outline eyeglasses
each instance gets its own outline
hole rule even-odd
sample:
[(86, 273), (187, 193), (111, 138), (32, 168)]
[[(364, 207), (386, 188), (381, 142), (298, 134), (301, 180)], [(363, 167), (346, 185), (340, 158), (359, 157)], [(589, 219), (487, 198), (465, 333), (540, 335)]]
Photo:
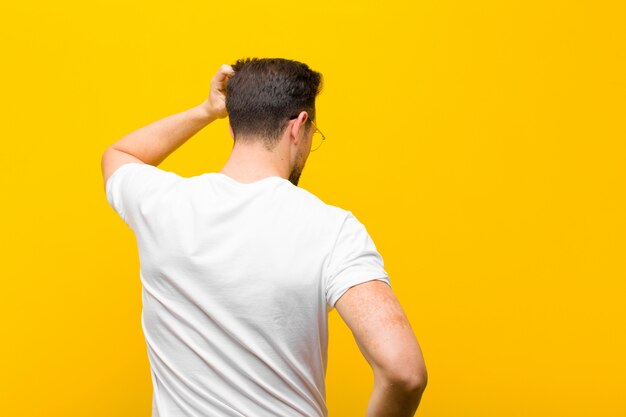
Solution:
[[(320, 148), (326, 138), (325, 137), (325, 136), (313, 122), (314, 121), (310, 120), (311, 123), (315, 129), (312, 139), (312, 146), (311, 152), (316, 150)], [(315, 146), (314, 148), (313, 146), (314, 144)]]
[[(313, 133), (312, 140), (311, 152), (315, 151), (315, 150), (319, 149), (325, 140), (326, 139), (324, 134), (319, 129), (312, 120), (310, 118), (306, 120), (308, 121), (312, 124), (315, 129)], [(294, 115), (289, 119), (292, 120), (298, 117), (298, 115)]]

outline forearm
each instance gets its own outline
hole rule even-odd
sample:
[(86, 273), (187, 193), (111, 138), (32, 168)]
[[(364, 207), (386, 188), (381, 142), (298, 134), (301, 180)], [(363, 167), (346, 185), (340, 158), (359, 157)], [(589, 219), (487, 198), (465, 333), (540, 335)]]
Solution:
[(205, 102), (197, 106), (154, 122), (128, 134), (110, 146), (112, 148), (130, 154), (148, 164), (156, 166), (198, 132), (217, 118), (209, 109)]
[(422, 396), (423, 390), (423, 386), (414, 386), (409, 388), (389, 381), (379, 377), (375, 377), (374, 384), (374, 388), (369, 401), (367, 410), (366, 417), (411, 417), (415, 414)]

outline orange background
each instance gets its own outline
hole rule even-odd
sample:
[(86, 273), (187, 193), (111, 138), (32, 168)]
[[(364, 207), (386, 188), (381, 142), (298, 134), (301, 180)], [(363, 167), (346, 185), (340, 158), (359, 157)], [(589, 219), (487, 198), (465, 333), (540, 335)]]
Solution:
[[(353, 211), (372, 235), (424, 351), (430, 379), (418, 415), (426, 417), (581, 416), (625, 417), (626, 413), (626, 261), (626, 148), (625, 141), (626, 7), (623, 1), (532, 1), (418, 2), (408, 1), (226, 2), (172, 1), (118, 2), (3, 2), (0, 7), (2, 150), (2, 275), (1, 414), (8, 416), (150, 416), (151, 387), (147, 356), (140, 323), (141, 305), (138, 256), (133, 234), (106, 203), (99, 163), (104, 148), (136, 128), (203, 102), (218, 66), (246, 56), (283, 57), (304, 61), (325, 75), (325, 88), (318, 100), (318, 125), (329, 139), (309, 159), (299, 184), (328, 203)], [(332, 315), (328, 378), (328, 403), (331, 416), (363, 416), (372, 384), (371, 372), (335, 311)], [(186, 176), (220, 170), (233, 146), (224, 119), (206, 128), (159, 166)]]

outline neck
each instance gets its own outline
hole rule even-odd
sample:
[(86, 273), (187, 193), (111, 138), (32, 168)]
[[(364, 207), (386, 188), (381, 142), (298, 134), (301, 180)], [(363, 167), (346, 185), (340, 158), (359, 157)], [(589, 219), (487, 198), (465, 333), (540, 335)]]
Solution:
[(230, 156), (228, 160), (220, 172), (231, 177), (238, 181), (246, 183), (255, 181), (270, 176), (276, 176), (288, 179), (290, 171), (288, 149), (283, 149), (282, 140), (272, 151), (268, 151), (264, 146), (261, 140), (254, 140), (242, 141), (236, 141)]

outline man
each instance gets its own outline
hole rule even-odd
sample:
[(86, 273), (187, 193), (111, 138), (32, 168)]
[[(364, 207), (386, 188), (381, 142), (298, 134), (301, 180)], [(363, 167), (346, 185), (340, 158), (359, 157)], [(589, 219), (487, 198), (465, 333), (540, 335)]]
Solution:
[[(352, 332), (359, 347), (374, 371), (374, 386), (366, 416), (413, 416), (428, 379), (421, 351), (402, 308), (393, 293), (381, 257), (366, 230), (351, 212), (329, 205), (297, 185), (316, 133), (315, 100), (320, 90), (322, 77), (303, 63), (282, 59), (248, 59), (222, 66), (212, 80), (209, 97), (201, 105), (153, 123), (123, 137), (104, 152), (102, 164), (107, 200), (136, 234), (140, 257), (143, 307), (142, 322), (148, 350), (153, 386), (153, 417), (206, 416), (312, 416), (327, 416), (324, 381), (327, 361), (327, 323), (329, 311), (335, 307)], [(185, 178), (155, 167), (211, 121), (228, 116), (234, 144), (231, 156), (221, 171)]]

